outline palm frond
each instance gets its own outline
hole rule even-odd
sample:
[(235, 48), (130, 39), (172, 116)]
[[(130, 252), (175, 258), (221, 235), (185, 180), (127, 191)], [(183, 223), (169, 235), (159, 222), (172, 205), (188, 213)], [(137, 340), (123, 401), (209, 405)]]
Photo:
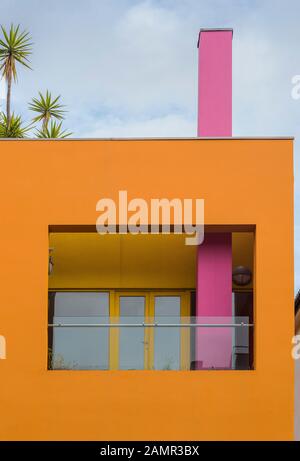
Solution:
[(62, 122), (58, 123), (55, 121), (51, 121), (50, 125), (51, 126), (44, 129), (36, 130), (38, 131), (34, 134), (39, 138), (58, 139), (58, 138), (62, 139), (67, 137), (71, 135), (72, 133), (65, 130), (62, 130)]
[(9, 124), (6, 114), (0, 112), (0, 138), (26, 138), (28, 132), (32, 129), (33, 125), (32, 124), (24, 126), (21, 116), (19, 115), (12, 114)]
[(8, 79), (11, 74), (15, 81), (17, 80), (16, 62), (30, 69), (28, 56), (32, 53), (32, 44), (31, 39), (27, 31), (20, 32), (20, 25), (14, 26), (12, 23), (8, 32), (2, 25), (1, 28), (3, 36), (0, 40), (0, 70), (4, 78)]
[(51, 93), (47, 90), (45, 96), (39, 91), (39, 97), (34, 97), (29, 105), (29, 109), (39, 114), (33, 118), (33, 122), (37, 122), (42, 121), (47, 124), (49, 120), (53, 118), (59, 120), (63, 120), (65, 112), (64, 108), (65, 106), (59, 103), (60, 95), (54, 98), (52, 97)]

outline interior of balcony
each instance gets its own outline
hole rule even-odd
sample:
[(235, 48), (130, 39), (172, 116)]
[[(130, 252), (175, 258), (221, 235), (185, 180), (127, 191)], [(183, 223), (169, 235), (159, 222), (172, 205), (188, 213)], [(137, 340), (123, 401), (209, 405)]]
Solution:
[(48, 286), (49, 290), (48, 327), (49, 352), (48, 367), (53, 370), (182, 370), (251, 370), (255, 367), (254, 328), (254, 231), (244, 230), (223, 231), (216, 226), (205, 233), (206, 247), (185, 245), (185, 234), (112, 234), (100, 235), (89, 230), (57, 227), (49, 232), (49, 251)]

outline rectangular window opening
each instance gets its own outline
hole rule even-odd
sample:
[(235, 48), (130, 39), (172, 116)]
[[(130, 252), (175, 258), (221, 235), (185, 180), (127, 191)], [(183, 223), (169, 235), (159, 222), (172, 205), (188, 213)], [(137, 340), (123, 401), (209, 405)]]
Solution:
[(228, 370), (250, 370), (255, 368), (253, 275), (254, 234), (249, 232), (232, 232), (232, 281), (230, 288), (232, 295), (231, 315), (204, 315), (197, 310), (197, 269), (198, 248), (184, 245), (184, 235), (112, 235), (102, 236), (89, 232), (67, 232), (50, 232), (49, 284), (48, 305), (48, 370), (147, 370), (151, 371)]

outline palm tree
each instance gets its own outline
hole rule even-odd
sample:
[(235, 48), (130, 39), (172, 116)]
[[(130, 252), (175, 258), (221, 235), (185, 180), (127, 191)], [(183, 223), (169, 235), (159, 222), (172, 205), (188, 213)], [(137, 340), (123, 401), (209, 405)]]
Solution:
[(33, 127), (30, 125), (24, 126), (21, 116), (12, 114), (9, 122), (6, 114), (0, 112), (0, 138), (27, 138), (27, 132)]
[(67, 137), (71, 135), (72, 133), (65, 131), (67, 130), (62, 130), (62, 122), (58, 123), (55, 121), (51, 121), (50, 126), (37, 131), (35, 134), (36, 134), (37, 138), (52, 138), (50, 139), (60, 138), (62, 139)]
[(51, 94), (47, 89), (45, 96), (39, 91), (39, 98), (32, 98), (32, 102), (29, 105), (29, 109), (39, 114), (33, 120), (34, 123), (42, 121), (42, 131), (47, 132), (48, 126), (49, 121), (53, 118), (59, 120), (65, 119), (64, 118), (65, 109), (64, 111), (63, 108), (66, 107), (59, 103), (60, 95), (53, 99)]
[(29, 33), (25, 31), (19, 32), (20, 26), (15, 26), (12, 24), (8, 33), (2, 25), (1, 27), (3, 35), (3, 39), (0, 39), (0, 71), (5, 79), (7, 84), (6, 116), (8, 127), (11, 120), (11, 94), (12, 80), (17, 81), (17, 74), (16, 63), (19, 63), (30, 69), (28, 57), (32, 51), (32, 44), (30, 40)]

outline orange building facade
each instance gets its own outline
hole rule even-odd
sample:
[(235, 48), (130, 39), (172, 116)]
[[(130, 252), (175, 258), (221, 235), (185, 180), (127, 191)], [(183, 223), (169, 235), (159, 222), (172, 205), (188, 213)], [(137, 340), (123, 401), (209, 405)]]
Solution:
[[(0, 144), (2, 162), (1, 199), (1, 284), (0, 335), (6, 339), (6, 360), (0, 360), (1, 395), (0, 439), (8, 440), (292, 440), (294, 435), (294, 365), (290, 349), (294, 329), (293, 296), (293, 139), (190, 139), (130, 140), (2, 140)], [(205, 235), (225, 232), (231, 234), (233, 266), (250, 266), (253, 277), (247, 289), (253, 296), (252, 358), (250, 366), (229, 366), (225, 369), (191, 367), (190, 337), (180, 336), (181, 355), (178, 366), (154, 367), (155, 355), (147, 350), (141, 369), (120, 368), (122, 348), (118, 350), (118, 332), (109, 334), (107, 367), (102, 369), (62, 366), (49, 366), (49, 338), (53, 342), (53, 327), (48, 328), (48, 294), (62, 292), (110, 293), (110, 309), (117, 309), (122, 295), (144, 296), (151, 310), (151, 299), (156, 296), (178, 295), (188, 309), (196, 289), (196, 249), (184, 245), (182, 235), (149, 236), (119, 235), (100, 236), (96, 233), (97, 203), (104, 196), (118, 201), (119, 190), (126, 190), (130, 198), (141, 197), (149, 203), (152, 198), (204, 199), (205, 205)], [(49, 248), (53, 248), (53, 272), (48, 276)], [(245, 293), (245, 288), (238, 289), (233, 283), (232, 292)], [(186, 310), (184, 316), (191, 317), (191, 310)]]

